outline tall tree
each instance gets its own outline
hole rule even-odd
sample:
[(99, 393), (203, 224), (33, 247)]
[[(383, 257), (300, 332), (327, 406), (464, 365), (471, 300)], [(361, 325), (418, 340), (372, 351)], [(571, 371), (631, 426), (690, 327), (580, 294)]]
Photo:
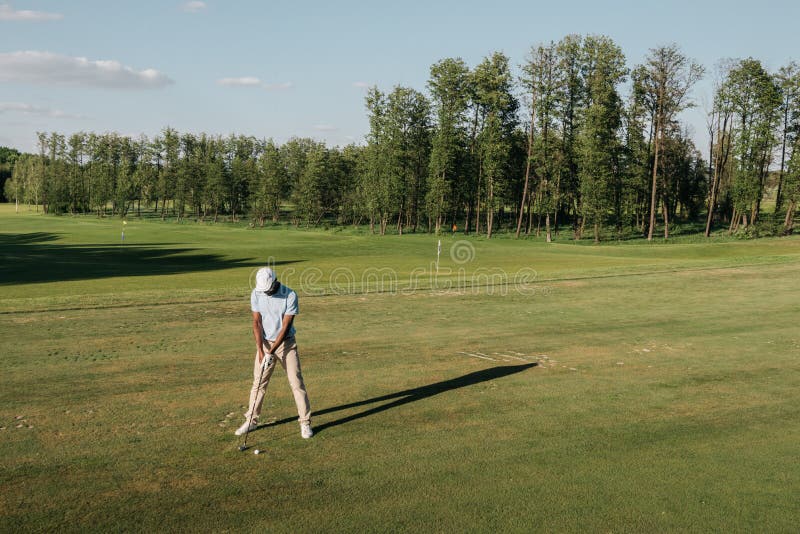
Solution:
[[(551, 214), (557, 210), (561, 154), (555, 129), (558, 102), (561, 95), (561, 80), (555, 43), (532, 47), (527, 64), (523, 65), (521, 81), (527, 97), (526, 103), (530, 111), (527, 140), (527, 156), (522, 195), (517, 221), (516, 237), (520, 235), (525, 207), (528, 206), (529, 224), (532, 216), (530, 194), (535, 190), (534, 199), (537, 210), (545, 216), (546, 241), (551, 242)], [(532, 188), (531, 177), (536, 185)]]
[(473, 74), (475, 86), (475, 98), (484, 118), (484, 122), (477, 139), (480, 153), (480, 168), (483, 181), (483, 195), (485, 199), (486, 223), (486, 233), (488, 239), (492, 236), (495, 213), (509, 192), (509, 176), (514, 129), (517, 123), (518, 102), (513, 94), (513, 79), (510, 71), (508, 58), (503, 53), (495, 52), (476, 67)]
[(293, 192), (292, 199), (295, 205), (298, 220), (304, 221), (306, 226), (319, 223), (325, 212), (324, 196), (325, 181), (328, 176), (329, 168), (328, 163), (329, 159), (327, 151), (323, 144), (318, 144), (307, 153), (307, 163), (298, 183)]
[(736, 163), (732, 184), (733, 210), (731, 230), (755, 224), (759, 213), (764, 187), (776, 141), (776, 127), (780, 118), (779, 108), (781, 101), (780, 91), (774, 78), (766, 71), (758, 60), (750, 58), (739, 61), (730, 71), (726, 83), (736, 121), (734, 136), (734, 152)]
[[(642, 80), (646, 91), (653, 104), (654, 113), (653, 144), (653, 159), (649, 225), (648, 230), (648, 240), (652, 240), (656, 221), (656, 209), (660, 158), (666, 132), (679, 112), (693, 105), (689, 97), (689, 91), (703, 75), (703, 68), (680, 51), (676, 44), (672, 44), (651, 49), (645, 63), (647, 76)], [(664, 209), (665, 238), (669, 237), (668, 207), (663, 203)], [(665, 183), (664, 190), (668, 189)]]
[[(645, 235), (650, 197), (650, 177), (651, 173), (650, 150), (652, 142), (652, 132), (650, 127), (653, 115), (652, 104), (647, 96), (644, 83), (647, 77), (646, 67), (640, 65), (631, 72), (632, 88), (624, 114), (625, 139), (624, 156), (624, 183), (622, 203), (626, 206), (631, 222), (640, 234)], [(622, 220), (618, 220), (618, 231), (621, 231)]]
[(430, 146), (430, 104), (422, 94), (413, 89), (398, 86), (387, 95), (384, 119), (384, 130), (388, 164), (390, 173), (389, 192), (394, 211), (397, 215), (397, 233), (402, 234), (405, 227), (411, 226), (416, 229), (420, 201), (425, 186)]
[(800, 136), (794, 136), (791, 157), (788, 164), (787, 173), (785, 179), (785, 195), (788, 203), (784, 223), (784, 234), (790, 234), (793, 230), (794, 217), (797, 207), (800, 202)]
[(366, 103), (369, 114), (370, 130), (362, 177), (363, 182), (363, 192), (370, 218), (370, 225), (373, 230), (375, 219), (379, 219), (381, 236), (385, 233), (390, 217), (396, 217), (396, 228), (400, 234), (407, 225), (415, 224), (420, 199), (424, 191), (424, 179), (428, 171), (428, 158), (430, 138), (429, 113), (429, 104), (423, 95), (415, 90), (397, 86), (387, 96), (374, 87), (367, 94)]
[[(0, 195), (2, 195), (6, 181), (12, 178), (14, 165), (16, 161), (20, 156), (20, 152), (10, 147), (0, 146)], [(11, 199), (7, 195), (5, 199)]]
[(782, 206), (782, 189), (787, 152), (787, 141), (790, 151), (793, 145), (792, 140), (800, 131), (800, 65), (793, 61), (780, 68), (776, 77), (782, 96), (780, 110), (782, 114), (781, 150), (779, 177), (775, 203), (775, 213), (779, 212)]
[[(557, 200), (556, 213), (556, 231), (558, 231), (558, 215), (560, 211), (572, 212), (576, 223), (580, 212), (579, 160), (577, 144), (578, 136), (583, 121), (586, 105), (586, 89), (583, 74), (584, 68), (583, 39), (580, 35), (570, 34), (557, 43), (556, 50), (558, 69), (561, 85), (556, 102), (557, 112), (560, 118), (561, 141), (557, 183), (555, 194)], [(576, 224), (574, 229), (577, 237), (580, 231), (580, 225)]]
[(584, 40), (585, 59), (585, 75), (588, 105), (584, 124), (579, 135), (580, 176), (580, 188), (584, 221), (589, 221), (593, 226), (595, 243), (600, 241), (600, 227), (609, 208), (611, 188), (621, 177), (620, 167), (621, 145), (619, 136), (622, 123), (622, 103), (616, 87), (626, 78), (625, 58), (621, 50), (610, 38), (603, 36), (589, 36)]
[(163, 148), (163, 164), (161, 168), (159, 179), (159, 188), (162, 201), (161, 215), (162, 221), (165, 217), (167, 201), (172, 199), (174, 208), (174, 202), (176, 194), (179, 163), (180, 137), (177, 131), (167, 126), (162, 132), (162, 137), (159, 143)]
[(465, 173), (464, 164), (466, 157), (466, 137), (465, 124), (468, 107), (469, 89), (469, 69), (461, 58), (446, 58), (431, 66), (428, 87), (432, 97), (432, 104), (436, 117), (432, 138), (426, 206), (429, 220), (432, 220), (437, 235), (441, 230), (445, 215), (456, 206), (455, 189), (457, 178)]
[(709, 196), (705, 234), (709, 238), (718, 202), (718, 196), (723, 178), (723, 174), (728, 170), (732, 144), (733, 114), (733, 108), (729, 91), (729, 85), (719, 80), (726, 80), (731, 66), (727, 63), (722, 63), (719, 68), (720, 73), (719, 78), (715, 83), (713, 102), (711, 114), (711, 138), (716, 139), (716, 143), (712, 142), (711, 152), (712, 178), (709, 190)]
[(364, 202), (364, 209), (369, 219), (370, 231), (374, 233), (377, 221), (380, 234), (384, 236), (391, 212), (391, 195), (390, 152), (388, 148), (390, 137), (387, 130), (387, 104), (385, 95), (376, 87), (372, 87), (367, 93), (365, 100), (370, 126), (370, 130), (367, 136), (367, 145), (360, 173), (360, 195)]

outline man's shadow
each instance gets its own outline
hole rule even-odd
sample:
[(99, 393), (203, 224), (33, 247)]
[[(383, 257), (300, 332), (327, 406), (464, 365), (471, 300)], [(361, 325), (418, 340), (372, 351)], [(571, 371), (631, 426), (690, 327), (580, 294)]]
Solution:
[[(317, 417), (335, 412), (395, 399), (389, 403), (374, 407), (352, 415), (347, 416), (315, 426), (314, 430), (317, 434), (327, 429), (404, 405), (410, 403), (426, 399), (441, 393), (485, 382), (517, 373), (538, 365), (536, 362), (522, 365), (502, 366), (488, 368), (451, 379), (398, 392), (328, 408), (313, 412), (313, 416)], [(296, 421), (296, 416), (261, 425), (259, 428), (270, 426), (274, 426)]]

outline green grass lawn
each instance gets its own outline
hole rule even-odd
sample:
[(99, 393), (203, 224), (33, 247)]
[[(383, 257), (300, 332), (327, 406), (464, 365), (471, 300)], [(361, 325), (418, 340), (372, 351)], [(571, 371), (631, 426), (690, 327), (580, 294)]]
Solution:
[[(427, 235), (373, 237), (342, 232), (129, 221), (121, 244), (119, 219), (53, 217), (0, 207), (0, 531), (31, 531), (430, 532), (691, 531), (792, 532), (800, 515), (800, 238), (648, 244), (639, 241), (599, 245), (443, 236), (438, 278), (434, 276), (437, 238)], [(268, 260), (299, 294), (298, 341), (318, 435), (302, 441), (286, 376), (277, 369), (266, 400), (264, 419), (273, 422), (250, 435), (249, 443), (267, 453), (239, 453), (233, 431), (241, 423), (250, 379), (253, 346), (248, 307), (251, 272)]]

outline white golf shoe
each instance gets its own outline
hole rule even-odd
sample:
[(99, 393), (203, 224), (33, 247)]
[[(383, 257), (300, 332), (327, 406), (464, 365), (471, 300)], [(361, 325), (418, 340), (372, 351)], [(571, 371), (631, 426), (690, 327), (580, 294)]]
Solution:
[(253, 422), (248, 425), (248, 421), (246, 421), (235, 431), (235, 435), (238, 436), (244, 435), (244, 434), (257, 428), (257, 423)]
[(301, 431), (301, 435), (303, 439), (307, 439), (311, 438), (314, 434), (314, 433), (311, 427), (310, 423), (306, 422), (307, 423), (301, 423), (300, 425)]

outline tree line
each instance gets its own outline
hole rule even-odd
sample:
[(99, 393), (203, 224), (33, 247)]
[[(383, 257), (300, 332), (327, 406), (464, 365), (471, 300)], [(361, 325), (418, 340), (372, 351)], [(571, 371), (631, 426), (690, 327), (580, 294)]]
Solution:
[[(181, 133), (168, 127), (155, 137), (130, 138), (112, 133), (38, 134), (39, 153), (18, 155), (4, 189), (7, 199), (39, 206), (48, 213), (89, 213), (125, 216), (145, 210), (165, 218), (249, 220), (255, 225), (286, 220), (298, 225), (367, 225), (375, 233), (461, 230), (490, 237), (499, 230), (521, 235), (543, 232), (548, 241), (564, 227), (573, 237), (636, 234), (652, 239), (661, 231), (666, 239), (677, 221), (705, 222), (705, 234), (722, 225), (730, 232), (754, 234), (766, 224), (790, 233), (800, 192), (800, 69), (794, 61), (771, 74), (754, 58), (722, 61), (714, 74), (714, 95), (707, 123), (710, 142), (704, 159), (678, 115), (696, 104), (691, 91), (706, 71), (674, 45), (652, 48), (643, 63), (628, 69), (623, 51), (609, 37), (569, 35), (559, 41), (534, 46), (515, 76), (509, 57), (493, 52), (471, 69), (461, 58), (445, 58), (431, 66), (426, 91), (400, 86), (385, 91), (373, 86), (364, 99), (370, 127), (365, 144), (331, 148), (310, 139), (294, 138), (282, 144), (246, 136)], [(774, 209), (767, 218), (762, 205), (766, 197), (774, 198)]]

